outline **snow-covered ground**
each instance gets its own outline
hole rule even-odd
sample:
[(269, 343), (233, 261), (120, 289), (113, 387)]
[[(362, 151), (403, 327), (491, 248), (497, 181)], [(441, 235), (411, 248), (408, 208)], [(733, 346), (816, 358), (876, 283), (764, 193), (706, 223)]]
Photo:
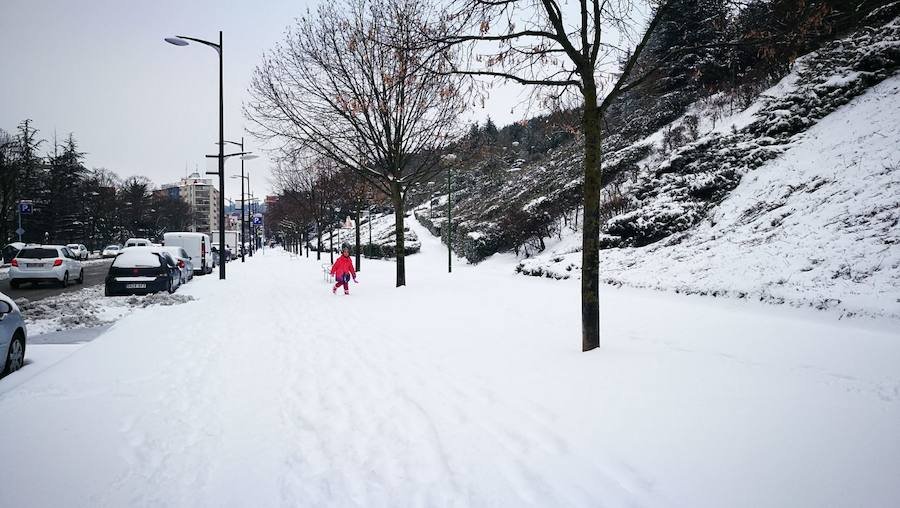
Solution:
[(392, 262), (367, 260), (349, 297), (331, 294), (316, 262), (271, 251), (230, 267), (228, 281), (200, 277), (182, 290), (196, 299), (177, 306), (137, 308), (98, 338), (28, 380), (28, 368), (1, 381), (0, 415), (6, 460), (0, 462), (0, 486), (5, 506), (634, 506), (746, 507), (900, 506), (900, 369), (900, 332), (877, 321), (849, 322), (818, 312), (607, 286), (602, 294), (602, 349), (581, 354), (578, 283), (515, 276), (512, 256), (497, 256), (475, 267), (458, 263), (448, 276), (444, 247), (411, 220), (422, 242), (422, 253), (407, 259), (409, 287), (394, 289)]
[[(688, 231), (647, 247), (602, 250), (601, 278), (634, 286), (722, 296), (730, 296), (820, 308), (832, 308), (845, 315), (862, 314), (900, 319), (900, 141), (900, 75), (886, 80), (815, 124), (780, 157), (746, 175), (727, 199), (703, 222)], [(581, 233), (566, 235), (543, 253), (521, 263), (522, 271), (560, 277), (579, 275)]]

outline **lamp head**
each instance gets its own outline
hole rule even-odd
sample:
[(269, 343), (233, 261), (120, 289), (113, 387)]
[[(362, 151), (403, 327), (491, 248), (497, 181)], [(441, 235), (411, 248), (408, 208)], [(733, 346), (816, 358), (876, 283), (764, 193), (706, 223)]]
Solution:
[(187, 46), (189, 43), (183, 39), (176, 37), (168, 37), (164, 39), (164, 40), (169, 43), (178, 46)]

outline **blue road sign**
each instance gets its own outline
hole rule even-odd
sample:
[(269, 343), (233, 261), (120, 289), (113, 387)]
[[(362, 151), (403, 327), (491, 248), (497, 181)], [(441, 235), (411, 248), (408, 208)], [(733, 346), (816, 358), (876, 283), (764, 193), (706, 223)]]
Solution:
[(254, 216), (252, 219), (252, 224), (255, 225), (261, 225), (262, 223), (262, 217), (258, 216)]
[(32, 202), (28, 201), (21, 201), (19, 204), (19, 210), (20, 214), (24, 215), (28, 215), (32, 214), (33, 206)]

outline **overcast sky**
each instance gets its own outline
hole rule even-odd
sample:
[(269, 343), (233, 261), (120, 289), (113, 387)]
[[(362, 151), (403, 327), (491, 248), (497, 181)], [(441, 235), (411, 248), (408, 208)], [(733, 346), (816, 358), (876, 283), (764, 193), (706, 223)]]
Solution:
[[(50, 150), (54, 129), (60, 141), (72, 131), (86, 155), (87, 167), (105, 167), (125, 177), (138, 174), (147, 176), (157, 184), (172, 182), (198, 167), (202, 172), (208, 169), (205, 154), (215, 153), (218, 133), (217, 58), (214, 50), (197, 44), (181, 48), (165, 43), (162, 38), (177, 34), (215, 41), (221, 28), (224, 34), (225, 137), (236, 140), (245, 134), (248, 151), (258, 148), (244, 131), (245, 123), (240, 110), (252, 72), (263, 53), (282, 39), (285, 30), (314, 0), (221, 1), (203, 0), (182, 1), (64, 0), (1, 0), (0, 5), (0, 70), (0, 128), (12, 132), (21, 120), (31, 117)], [(500, 126), (523, 116), (510, 112), (520, 88), (513, 88), (514, 93), (496, 94), (478, 116), (491, 115)], [(245, 162), (256, 195), (269, 191), (267, 158)], [(229, 180), (226, 196), (239, 196), (238, 180)], [(239, 173), (239, 160), (228, 162), (227, 174)]]

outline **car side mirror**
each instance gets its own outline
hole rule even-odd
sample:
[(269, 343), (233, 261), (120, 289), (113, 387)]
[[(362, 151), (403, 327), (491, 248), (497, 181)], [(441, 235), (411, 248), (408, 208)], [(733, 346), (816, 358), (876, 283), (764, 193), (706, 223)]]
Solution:
[(0, 300), (0, 316), (4, 316), (12, 312), (12, 305), (8, 302), (4, 300)]

